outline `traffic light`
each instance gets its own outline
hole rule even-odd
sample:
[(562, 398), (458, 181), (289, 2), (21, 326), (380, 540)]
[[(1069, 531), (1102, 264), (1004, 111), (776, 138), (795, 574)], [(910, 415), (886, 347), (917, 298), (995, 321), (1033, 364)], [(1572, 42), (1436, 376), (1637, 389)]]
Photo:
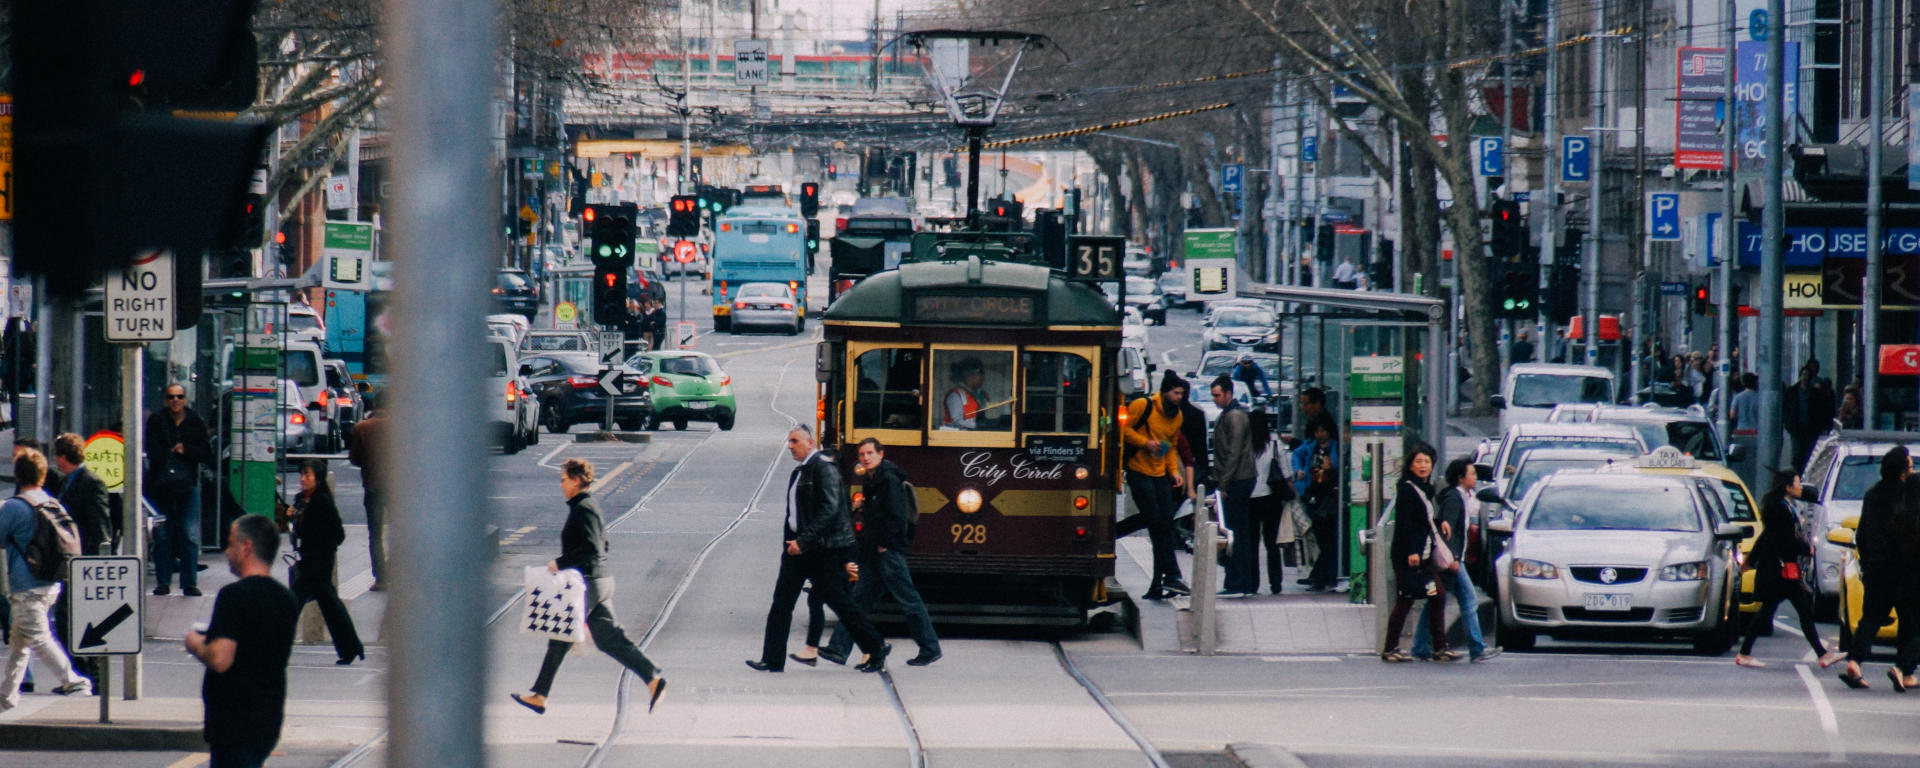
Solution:
[(699, 198), (689, 195), (676, 195), (670, 199), (669, 221), (666, 234), (675, 237), (695, 237), (700, 231), (700, 219)]
[(818, 184), (813, 182), (805, 182), (801, 185), (800, 200), (800, 211), (802, 216), (811, 218), (817, 215), (819, 209)]
[(1009, 222), (1015, 222), (1021, 219), (1023, 215), (1023, 204), (1016, 199), (1005, 199), (996, 197), (988, 201), (987, 215), (992, 218), (1005, 220)]
[(1693, 314), (1705, 316), (1714, 314), (1714, 308), (1710, 300), (1710, 291), (1706, 285), (1697, 285), (1692, 288)]
[(1500, 316), (1515, 319), (1533, 318), (1537, 312), (1538, 276), (1537, 270), (1526, 265), (1511, 265), (1510, 268), (1502, 270), (1500, 277), (1498, 308)]
[(632, 202), (615, 205), (590, 205), (583, 211), (583, 221), (587, 224), (588, 254), (596, 268), (613, 267), (623, 270), (632, 267), (638, 232), (637, 219), (639, 210)]
[(806, 222), (806, 245), (808, 253), (817, 253), (820, 247), (820, 224), (818, 220), (809, 217)]
[(1517, 259), (1526, 243), (1524, 220), (1521, 215), (1518, 203), (1511, 200), (1493, 200), (1489, 210), (1491, 223), (1489, 244), (1493, 258), (1504, 261), (1511, 261)]
[(232, 118), (253, 103), (259, 77), (250, 23), (255, 0), (200, 0), (186, 13), (178, 3), (122, 3), (105, 0), (10, 3), (8, 19), (13, 85), (12, 179), (0, 190), (0, 213), (14, 217), (14, 263), (22, 272), (44, 275), (52, 293), (71, 296), (85, 290), (100, 272), (124, 267), (138, 249), (169, 248), (181, 259), (199, 260), (205, 249), (240, 244), (246, 228), (248, 184), (271, 127), (262, 120)]
[(623, 326), (628, 319), (627, 300), (627, 268), (607, 263), (597, 265), (593, 292), (594, 296), (594, 321), (603, 326)]

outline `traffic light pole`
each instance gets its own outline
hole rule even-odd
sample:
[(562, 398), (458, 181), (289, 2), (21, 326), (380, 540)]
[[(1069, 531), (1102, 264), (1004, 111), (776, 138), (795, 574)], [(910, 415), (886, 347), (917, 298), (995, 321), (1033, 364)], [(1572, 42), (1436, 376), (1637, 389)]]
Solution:
[(1651, 340), (1650, 324), (1645, 322), (1648, 255), (1646, 204), (1645, 143), (1646, 106), (1647, 10), (1648, 2), (1635, 3), (1637, 16), (1634, 29), (1636, 81), (1640, 86), (1635, 89), (1636, 112), (1635, 137), (1635, 252), (1633, 275), (1630, 286), (1631, 339), (1623, 337), (1622, 347), (1629, 360), (1629, 381), (1635, 404), (1640, 404), (1639, 393), (1643, 385), (1643, 356), (1637, 353), (1636, 346), (1645, 345)]
[(1582, 270), (1582, 307), (1584, 346), (1583, 362), (1588, 365), (1599, 365), (1599, 266), (1602, 241), (1601, 224), (1601, 202), (1603, 181), (1605, 132), (1605, 33), (1607, 0), (1599, 0), (1593, 18), (1593, 34), (1597, 37), (1591, 43), (1591, 93), (1589, 117), (1593, 124), (1589, 129), (1588, 224)]
[(1722, 127), (1723, 179), (1721, 224), (1725, 229), (1720, 236), (1718, 301), (1719, 311), (1716, 317), (1718, 348), (1716, 388), (1724, 394), (1718, 420), (1718, 430), (1725, 444), (1733, 445), (1731, 382), (1740, 373), (1731, 369), (1734, 323), (1739, 311), (1733, 296), (1734, 263), (1738, 253), (1736, 233), (1736, 187), (1734, 169), (1739, 109), (1735, 109), (1735, 56), (1738, 16), (1735, 0), (1726, 0), (1724, 7), (1726, 26), (1723, 59), (1723, 86), (1722, 103), (1725, 116)]
[(1546, 61), (1543, 82), (1543, 122), (1541, 135), (1544, 155), (1543, 170), (1545, 195), (1543, 224), (1539, 239), (1542, 257), (1539, 261), (1538, 295), (1547, 300), (1537, 302), (1535, 362), (1545, 362), (1550, 358), (1553, 345), (1549, 339), (1550, 312), (1560, 312), (1559, 308), (1551, 306), (1552, 275), (1557, 268), (1559, 247), (1562, 236), (1559, 224), (1559, 181), (1560, 175), (1558, 123), (1558, 88), (1557, 71), (1559, 26), (1557, 4), (1549, 1), (1545, 6)]
[[(1867, 3), (1862, 38), (1865, 43), (1864, 71), (1868, 84), (1869, 121), (1868, 182), (1866, 210), (1867, 257), (1865, 281), (1862, 293), (1861, 332), (1863, 346), (1861, 384), (1862, 423), (1865, 428), (1873, 430), (1877, 426), (1879, 317), (1883, 290), (1883, 249), (1882, 245), (1883, 191), (1884, 79), (1881, 74), (1882, 48), (1878, 25), (1881, 3)], [(1910, 120), (1920, 115), (1909, 115)]]

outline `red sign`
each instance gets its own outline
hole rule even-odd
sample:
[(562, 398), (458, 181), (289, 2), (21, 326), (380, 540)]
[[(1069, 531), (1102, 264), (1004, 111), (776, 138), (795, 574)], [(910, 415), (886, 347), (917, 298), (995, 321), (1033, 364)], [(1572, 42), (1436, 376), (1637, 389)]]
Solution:
[(693, 242), (685, 240), (679, 240), (674, 246), (675, 259), (680, 263), (690, 263), (696, 258), (696, 247)]
[(1879, 356), (1879, 372), (1884, 375), (1897, 375), (1920, 376), (1920, 344), (1910, 344), (1906, 345), (1881, 345)]

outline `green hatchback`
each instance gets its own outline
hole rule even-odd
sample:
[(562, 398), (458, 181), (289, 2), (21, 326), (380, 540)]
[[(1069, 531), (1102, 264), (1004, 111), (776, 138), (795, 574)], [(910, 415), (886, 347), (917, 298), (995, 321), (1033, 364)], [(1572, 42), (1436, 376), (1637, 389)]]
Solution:
[(734, 425), (736, 406), (730, 378), (712, 357), (702, 352), (686, 351), (650, 351), (637, 354), (627, 360), (626, 366), (639, 374), (650, 387), (653, 405), (650, 428), (658, 430), (663, 423), (671, 423), (676, 430), (684, 430), (690, 420), (714, 422), (721, 430), (730, 430)]

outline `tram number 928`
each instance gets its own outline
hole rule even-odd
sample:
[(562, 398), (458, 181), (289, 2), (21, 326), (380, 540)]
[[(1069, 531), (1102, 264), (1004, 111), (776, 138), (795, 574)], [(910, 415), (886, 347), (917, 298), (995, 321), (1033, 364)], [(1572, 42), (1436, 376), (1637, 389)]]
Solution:
[(982, 524), (953, 524), (950, 530), (953, 537), (953, 543), (960, 544), (985, 544), (987, 540), (987, 527)]

